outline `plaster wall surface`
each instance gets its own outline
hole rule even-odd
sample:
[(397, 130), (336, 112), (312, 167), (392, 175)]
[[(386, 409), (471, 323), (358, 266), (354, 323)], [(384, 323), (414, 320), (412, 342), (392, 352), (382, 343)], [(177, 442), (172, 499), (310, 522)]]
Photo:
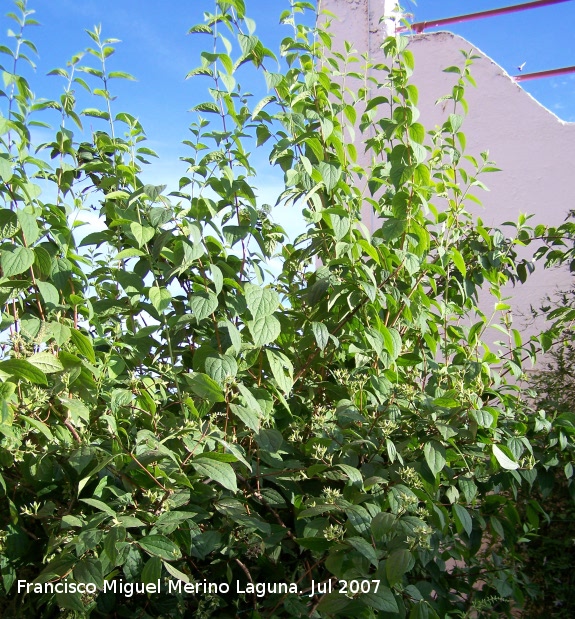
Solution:
[[(445, 67), (460, 63), (463, 57), (460, 50), (471, 51), (480, 57), (473, 62), (472, 73), (478, 88), (469, 87), (465, 93), (470, 110), (462, 128), (467, 138), (467, 152), (477, 156), (480, 152), (488, 150), (490, 159), (503, 171), (485, 175), (482, 179), (491, 191), (478, 193), (484, 208), (474, 206), (471, 210), (490, 226), (501, 226), (503, 222), (516, 220), (520, 213), (533, 214), (531, 222), (557, 226), (564, 221), (570, 209), (575, 208), (575, 201), (570, 187), (574, 171), (575, 157), (575, 124), (562, 121), (523, 90), (502, 68), (467, 41), (451, 33), (439, 32), (414, 36), (409, 44), (415, 58), (414, 82), (419, 88), (422, 123), (427, 126), (443, 122), (442, 106), (434, 103), (441, 96), (449, 92), (454, 82), (454, 75), (441, 71)], [(529, 308), (545, 296), (572, 286), (572, 279), (566, 267), (544, 270), (540, 264), (524, 285), (508, 288), (516, 324), (521, 326), (523, 314), (529, 314)], [(535, 333), (541, 324), (521, 329), (527, 335)], [(526, 257), (533, 253), (533, 248), (529, 247), (522, 253)]]
[[(562, 121), (523, 90), (501, 67), (466, 40), (447, 32), (413, 35), (408, 46), (415, 56), (415, 69), (412, 81), (419, 90), (420, 122), (429, 129), (441, 124), (453, 110), (451, 101), (436, 105), (437, 98), (449, 93), (457, 78), (453, 73), (444, 73), (443, 69), (452, 65), (462, 65), (464, 59), (460, 50), (471, 51), (478, 56), (472, 67), (472, 75), (477, 84), (476, 88), (469, 86), (466, 92), (469, 111), (462, 128), (467, 138), (466, 152), (479, 158), (480, 152), (488, 150), (490, 159), (503, 171), (484, 175), (481, 179), (489, 188), (490, 192), (478, 191), (483, 206), (469, 205), (469, 209), (487, 224), (498, 227), (505, 222), (516, 220), (520, 213), (534, 214), (531, 222), (557, 226), (564, 221), (569, 209), (575, 208), (575, 202), (571, 188), (575, 171), (575, 124)], [(373, 59), (382, 59), (380, 47), (385, 35), (393, 33), (394, 20), (388, 19), (379, 26), (379, 15), (390, 15), (396, 3), (383, 0), (322, 0), (320, 5), (338, 15), (339, 21), (334, 20), (332, 26), (338, 41), (349, 40), (359, 52), (369, 50)], [(546, 271), (539, 265), (525, 284), (505, 290), (513, 309), (514, 326), (522, 331), (525, 339), (543, 326), (541, 322), (527, 325), (524, 316), (530, 315), (530, 305), (537, 306), (541, 298), (572, 286), (572, 279), (565, 267)], [(490, 315), (494, 300), (485, 294), (480, 303), (482, 310)], [(533, 247), (524, 252), (525, 257), (532, 255)], [(372, 229), (378, 222), (367, 220)]]

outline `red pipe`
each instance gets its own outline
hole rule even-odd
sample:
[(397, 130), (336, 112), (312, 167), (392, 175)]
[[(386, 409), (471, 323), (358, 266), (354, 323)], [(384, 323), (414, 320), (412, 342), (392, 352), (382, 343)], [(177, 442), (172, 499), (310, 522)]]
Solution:
[(517, 75), (512, 78), (517, 82), (525, 81), (533, 79), (548, 77), (567, 74), (571, 73), (575, 73), (575, 66), (566, 67), (548, 70)]
[(421, 33), (426, 29), (455, 23), (459, 23), (488, 17), (512, 13), (524, 10), (552, 5), (569, 1), (571, 0), (537, 0), (533, 1), (505, 7), (451, 17), (425, 22), (419, 22), (411, 24), (410, 28), (404, 27), (398, 28), (398, 31), (410, 30), (416, 33)]

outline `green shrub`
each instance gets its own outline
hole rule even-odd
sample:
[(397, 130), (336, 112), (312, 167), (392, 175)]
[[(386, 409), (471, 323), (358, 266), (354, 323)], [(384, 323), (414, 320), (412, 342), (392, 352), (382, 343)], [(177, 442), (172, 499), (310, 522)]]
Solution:
[[(573, 413), (575, 401), (573, 387), (573, 365), (575, 358), (572, 333), (572, 329), (563, 327), (560, 321), (554, 331), (553, 343), (547, 352), (546, 361), (542, 369), (534, 373), (529, 382), (533, 390), (537, 411), (545, 411), (545, 416), (554, 420), (555, 429), (551, 430), (546, 444), (547, 448), (540, 458), (542, 470), (534, 489), (534, 497), (545, 510), (537, 536), (524, 546), (522, 556), (525, 563), (523, 571), (530, 582), (531, 595), (526, 606), (526, 616), (533, 617), (548, 616), (549, 610), (553, 611), (553, 617), (562, 618), (572, 617), (575, 611), (575, 598), (573, 594), (573, 567), (575, 559), (575, 486), (573, 482), (573, 449), (568, 438), (573, 426)], [(568, 318), (573, 311), (573, 290), (558, 295), (539, 311), (555, 319), (562, 317)]]
[[(483, 173), (494, 169), (486, 157), (467, 154), (461, 128), (472, 59), (465, 54), (446, 100), (452, 108), (442, 125), (428, 132), (418, 121), (416, 87), (409, 81), (414, 61), (403, 36), (385, 40), (386, 65), (376, 65), (350, 48), (336, 53), (328, 30), (301, 25), (296, 18), (313, 6), (297, 1), (280, 18), (290, 32), (281, 44), (281, 64), (256, 36), (241, 0), (217, 0), (205, 23), (191, 29), (210, 48), (190, 77), (209, 87), (212, 99), (197, 106), (187, 158), (189, 168), (176, 193), (141, 181), (141, 169), (151, 152), (136, 116), (114, 110), (106, 60), (114, 44), (91, 31), (93, 67), (77, 56), (59, 74), (68, 85), (60, 101), (37, 102), (26, 79), (8, 67), (22, 65), (23, 34), (5, 55), (0, 165), (2, 330), (6, 338), (0, 365), (2, 548), (3, 616), (47, 617), (435, 617), (504, 616), (523, 601), (522, 577), (516, 566), (519, 545), (537, 526), (521, 519), (514, 498), (538, 476), (536, 449), (543, 450), (550, 423), (528, 413), (521, 390), (505, 382), (506, 374), (521, 375), (523, 357), (536, 349), (506, 324), (502, 285), (526, 279), (526, 264), (516, 259), (515, 246), (531, 238), (523, 216), (513, 237), (488, 228), (466, 210)], [(252, 149), (258, 145), (286, 175), (277, 199), (306, 220), (306, 232), (291, 243), (256, 197)], [(481, 341), (491, 321), (476, 308), (479, 288), (490, 289), (509, 348), (500, 355)], [(78, 240), (70, 214), (98, 201), (105, 229)], [(244, 64), (265, 78), (270, 94), (258, 103), (236, 84), (236, 70)], [(61, 122), (49, 144), (32, 144), (30, 130), (47, 109), (61, 111)], [(104, 108), (77, 110), (73, 91), (81, 77)], [(88, 141), (79, 135), (85, 117), (103, 121)], [(161, 592), (131, 593), (132, 588), (161, 580)], [(21, 1), (16, 20), (25, 30), (31, 19)], [(371, 233), (361, 221), (367, 208), (379, 224)], [(282, 261), (278, 277), (267, 271), (271, 259)], [(296, 589), (273, 593), (273, 582)], [(204, 583), (219, 589), (205, 594)]]

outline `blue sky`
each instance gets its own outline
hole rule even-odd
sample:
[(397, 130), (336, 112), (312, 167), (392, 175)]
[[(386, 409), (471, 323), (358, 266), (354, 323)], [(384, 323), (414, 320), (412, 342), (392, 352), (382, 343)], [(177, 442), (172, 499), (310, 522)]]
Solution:
[[(201, 100), (209, 100), (207, 79), (184, 80), (186, 73), (198, 65), (200, 51), (212, 41), (207, 37), (185, 35), (190, 27), (203, 21), (203, 12), (214, 8), (211, 0), (33, 0), (28, 0), (28, 8), (37, 10), (35, 17), (43, 24), (27, 33), (39, 49), (36, 74), (29, 77), (37, 97), (56, 98), (62, 93), (63, 78), (45, 76), (50, 69), (65, 66), (68, 59), (92, 43), (84, 31), (101, 23), (103, 36), (121, 39), (116, 52), (109, 60), (109, 69), (130, 72), (138, 79), (134, 82), (115, 81), (110, 89), (119, 97), (112, 103), (114, 114), (124, 110), (138, 117), (146, 130), (150, 146), (162, 156), (148, 174), (147, 181), (174, 186), (185, 171), (186, 165), (178, 159), (188, 153), (180, 141), (189, 138), (188, 128), (195, 116), (187, 111)], [(575, 21), (575, 0), (554, 6), (450, 26), (450, 30), (463, 36), (492, 58), (511, 74), (517, 73), (517, 66), (525, 63), (524, 73), (575, 64), (575, 38), (571, 29)], [(522, 84), (533, 96), (564, 120), (575, 121), (575, 74), (531, 81)], [(405, 0), (406, 9), (414, 15), (416, 22), (514, 4), (519, 0)], [(248, 14), (257, 21), (257, 33), (271, 49), (275, 49), (287, 30), (278, 24), (279, 12), (290, 4), (287, 0), (246, 0)], [(258, 181), (263, 202), (272, 200), (279, 173), (270, 170), (262, 156)], [(260, 98), (266, 94), (263, 80), (248, 79), (243, 86)], [(0, 44), (11, 44), (5, 32), (13, 24), (2, 15), (0, 19)], [(2, 14), (10, 10), (11, 2), (2, 0)], [(97, 120), (89, 120), (86, 128), (99, 128)], [(82, 104), (89, 106), (102, 103), (86, 100)], [(289, 224), (290, 216), (279, 216)]]

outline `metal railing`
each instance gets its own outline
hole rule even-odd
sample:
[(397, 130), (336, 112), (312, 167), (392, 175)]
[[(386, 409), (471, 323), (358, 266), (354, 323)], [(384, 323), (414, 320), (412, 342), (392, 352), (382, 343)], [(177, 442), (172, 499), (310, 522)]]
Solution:
[(575, 73), (575, 66), (569, 66), (565, 67), (547, 70), (516, 75), (512, 78), (517, 82), (526, 81), (528, 80), (563, 75), (573, 73)]
[(410, 30), (416, 33), (420, 33), (429, 28), (433, 28), (456, 23), (461, 23), (478, 19), (512, 13), (571, 1), (572, 0), (534, 0), (534, 1), (473, 13), (434, 20), (414, 23), (409, 26), (398, 27), (398, 31), (406, 31)]
[[(521, 11), (553, 5), (571, 1), (572, 0), (534, 0), (532, 1), (483, 11), (427, 21), (420, 22), (416, 22), (408, 26), (397, 27), (397, 31), (402, 32), (410, 31), (418, 34), (423, 32), (428, 29), (490, 17), (513, 13)], [(569, 66), (560, 68), (528, 73), (523, 73), (512, 77), (517, 82), (541, 78), (575, 73), (575, 66)]]

